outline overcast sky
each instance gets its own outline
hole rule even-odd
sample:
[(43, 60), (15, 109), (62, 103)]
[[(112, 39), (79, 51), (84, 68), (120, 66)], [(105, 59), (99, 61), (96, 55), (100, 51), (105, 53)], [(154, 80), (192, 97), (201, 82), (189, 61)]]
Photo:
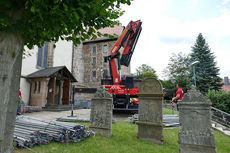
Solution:
[(153, 67), (157, 72), (158, 76), (162, 77), (162, 71), (167, 65), (171, 53), (177, 53), (182, 52), (187, 54), (191, 52), (191, 46), (193, 46), (199, 33), (202, 33), (209, 45), (216, 58), (217, 65), (220, 69), (220, 76), (230, 76), (230, 0), (134, 0), (130, 6), (124, 6), (123, 8), (126, 12), (120, 19), (123, 25), (127, 25), (132, 20), (134, 21), (140, 19), (142, 20), (142, 32), (137, 43), (137, 45), (132, 58), (131, 65), (132, 72), (135, 72), (135, 69), (142, 64), (147, 64)]

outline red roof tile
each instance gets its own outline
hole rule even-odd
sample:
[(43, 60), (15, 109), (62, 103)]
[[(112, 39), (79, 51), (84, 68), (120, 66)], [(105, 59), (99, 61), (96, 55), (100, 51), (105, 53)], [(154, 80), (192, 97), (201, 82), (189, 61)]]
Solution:
[(114, 26), (113, 28), (111, 27), (104, 28), (99, 30), (98, 31), (103, 34), (107, 34), (114, 35), (112, 34), (120, 35), (124, 27), (122, 26)]
[[(115, 35), (115, 37), (119, 36), (122, 32), (124, 28), (123, 26), (115, 26), (113, 27), (108, 27), (98, 30), (101, 34), (104, 34)], [(110, 39), (110, 38), (102, 36), (100, 37), (99, 37), (96, 39), (91, 39), (84, 41), (86, 42), (90, 42), (102, 40)]]

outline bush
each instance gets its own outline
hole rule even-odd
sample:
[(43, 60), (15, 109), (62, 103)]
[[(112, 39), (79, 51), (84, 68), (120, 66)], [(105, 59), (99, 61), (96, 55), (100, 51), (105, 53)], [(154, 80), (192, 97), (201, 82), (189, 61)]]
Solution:
[(207, 94), (206, 93), (206, 98), (211, 100), (212, 104), (212, 106), (216, 108), (226, 112), (229, 113), (230, 113), (230, 93), (226, 93), (225, 91), (221, 91), (209, 90)]

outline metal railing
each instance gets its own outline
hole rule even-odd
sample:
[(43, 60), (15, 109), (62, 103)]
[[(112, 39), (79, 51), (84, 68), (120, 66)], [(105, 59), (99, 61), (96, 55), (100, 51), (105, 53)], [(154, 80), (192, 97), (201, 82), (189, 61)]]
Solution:
[(216, 108), (212, 107), (211, 108), (211, 114), (212, 120), (213, 120), (218, 123), (222, 125), (226, 126), (230, 128), (230, 114), (227, 113)]
[[(211, 107), (211, 116), (212, 120), (216, 122), (229, 128), (230, 128), (230, 114), (227, 113), (223, 111), (213, 107)], [(171, 104), (169, 100), (164, 100), (163, 103), (163, 107), (165, 108), (172, 109), (172, 111), (173, 113), (176, 108), (176, 106), (173, 111)]]

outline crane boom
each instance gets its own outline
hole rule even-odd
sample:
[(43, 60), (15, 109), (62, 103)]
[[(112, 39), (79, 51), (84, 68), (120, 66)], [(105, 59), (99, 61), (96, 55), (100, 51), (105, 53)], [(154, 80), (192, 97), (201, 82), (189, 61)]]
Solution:
[[(141, 26), (142, 22), (140, 20), (133, 22), (134, 21), (130, 21), (126, 28), (125, 28), (120, 36), (114, 45), (111, 50), (111, 55), (106, 57), (105, 56), (105, 61), (109, 60), (110, 72), (111, 77), (114, 85), (118, 85), (121, 83), (120, 76), (120, 75), (117, 70), (119, 70), (121, 69), (120, 65), (123, 65), (127, 67), (129, 66), (131, 59), (133, 53), (142, 28)], [(120, 52), (121, 47), (123, 47), (122, 55), (120, 59), (121, 52), (120, 54)], [(115, 58), (117, 61), (117, 66), (116, 65)]]

